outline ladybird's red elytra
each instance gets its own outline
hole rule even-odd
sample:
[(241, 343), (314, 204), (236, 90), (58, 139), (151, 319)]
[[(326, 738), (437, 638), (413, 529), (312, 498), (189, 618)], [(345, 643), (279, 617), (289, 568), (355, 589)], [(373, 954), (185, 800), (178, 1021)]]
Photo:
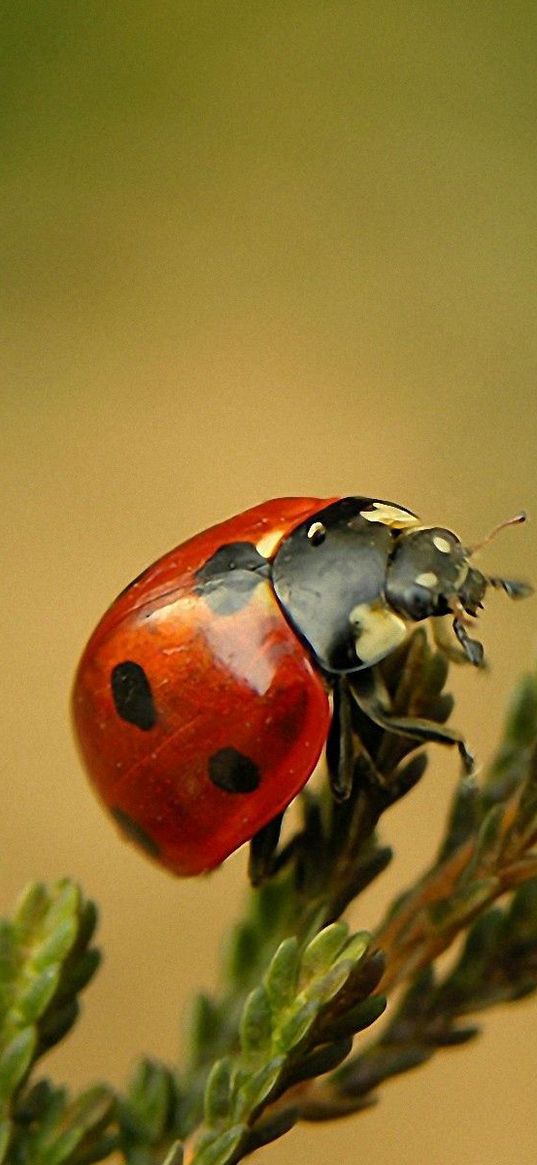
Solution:
[[(502, 588), (514, 598), (530, 591), (522, 584), (485, 576), (470, 563), (471, 553), (450, 530), (423, 525), (412, 511), (393, 503), (362, 497), (342, 498), (288, 498), (271, 500), (198, 534), (159, 559), (120, 593), (95, 630), (80, 661), (73, 692), (73, 719), (81, 754), (94, 786), (125, 835), (177, 875), (192, 875), (212, 869), (281, 814), (309, 779), (333, 730), (327, 754), (335, 795), (346, 796), (349, 753), (341, 726), (348, 722), (349, 693), (363, 711), (387, 730), (458, 745), (464, 759), (469, 760), (461, 736), (449, 728), (395, 719), (374, 691), (375, 665), (398, 646), (417, 622), (433, 617), (438, 645), (451, 656), (482, 664), (482, 648), (467, 632), (468, 615), (476, 616), (488, 584)], [(448, 644), (444, 630), (450, 621), (456, 634)]]

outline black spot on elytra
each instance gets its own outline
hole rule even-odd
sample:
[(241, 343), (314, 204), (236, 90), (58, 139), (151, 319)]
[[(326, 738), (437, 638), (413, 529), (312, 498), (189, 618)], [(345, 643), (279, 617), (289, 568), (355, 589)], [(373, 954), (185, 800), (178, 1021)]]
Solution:
[(196, 576), (198, 583), (205, 583), (218, 576), (235, 570), (255, 572), (268, 565), (267, 561), (257, 550), (254, 544), (249, 541), (231, 543), (219, 547), (198, 571)]
[(124, 810), (119, 807), (114, 807), (110, 810), (116, 822), (122, 831), (126, 836), (144, 849), (148, 855), (155, 858), (159, 856), (160, 852), (160, 848), (153, 838), (144, 831), (141, 826), (132, 819)]
[(195, 592), (201, 596), (216, 614), (227, 615), (237, 612), (248, 603), (253, 591), (261, 580), (270, 576), (270, 564), (257, 550), (253, 543), (244, 541), (232, 543), (219, 547), (197, 572)]
[(144, 731), (152, 729), (158, 721), (150, 683), (144, 670), (141, 665), (129, 660), (121, 662), (114, 667), (111, 674), (111, 686), (113, 699), (116, 710), (120, 718)]
[(209, 778), (214, 785), (225, 792), (243, 794), (254, 792), (260, 784), (261, 776), (259, 768), (251, 758), (232, 747), (227, 747), (217, 751), (209, 758), (208, 767)]

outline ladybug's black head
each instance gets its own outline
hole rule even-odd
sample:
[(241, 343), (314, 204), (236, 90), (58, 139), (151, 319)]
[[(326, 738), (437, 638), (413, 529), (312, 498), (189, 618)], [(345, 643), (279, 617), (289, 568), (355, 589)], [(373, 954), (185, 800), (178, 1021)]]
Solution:
[[(479, 546), (470, 551), (449, 529), (423, 526), (415, 513), (389, 502), (354, 495), (331, 502), (292, 529), (279, 544), (271, 564), (271, 576), (274, 593), (286, 617), (312, 653), (317, 665), (328, 675), (352, 673), (375, 665), (397, 647), (406, 637), (413, 623), (433, 617), (433, 630), (439, 646), (453, 659), (464, 658), (479, 666), (483, 659), (483, 647), (469, 638), (466, 628), (469, 617), (477, 615), (488, 585), (500, 586), (514, 598), (531, 592), (525, 585), (487, 577), (472, 565), (471, 558)], [(459, 645), (441, 637), (450, 617)]]
[(387, 568), (385, 594), (390, 606), (415, 622), (431, 616), (445, 615), (451, 610), (450, 601), (458, 592), (468, 573), (468, 564), (465, 549), (453, 533), (442, 528), (436, 527), (400, 533)]
[[(431, 617), (453, 614), (453, 627), (465, 658), (477, 666), (483, 665), (484, 657), (482, 645), (468, 636), (465, 627), (469, 616), (476, 617), (483, 604), (483, 597), (488, 586), (500, 587), (514, 599), (531, 593), (531, 588), (526, 584), (486, 576), (471, 564), (471, 557), (484, 543), (472, 550), (465, 547), (451, 531), (437, 527), (403, 530), (398, 537), (387, 565), (385, 595), (388, 605), (408, 620), (419, 621)], [(504, 525), (524, 520), (525, 516), (521, 514)]]

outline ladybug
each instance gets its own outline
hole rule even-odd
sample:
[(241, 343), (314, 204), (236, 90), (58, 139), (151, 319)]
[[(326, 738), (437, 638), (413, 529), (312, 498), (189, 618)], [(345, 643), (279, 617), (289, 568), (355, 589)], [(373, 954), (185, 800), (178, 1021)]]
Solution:
[(308, 780), (326, 746), (334, 795), (343, 798), (351, 791), (353, 747), (349, 702), (354, 702), (381, 728), (416, 739), (457, 745), (468, 771), (473, 763), (461, 735), (453, 729), (424, 720), (398, 719), (386, 704), (375, 666), (407, 637), (416, 624), (431, 618), (437, 643), (451, 657), (483, 665), (483, 647), (467, 633), (468, 616), (476, 617), (488, 586), (499, 587), (515, 599), (531, 592), (525, 584), (484, 575), (470, 563), (472, 552), (449, 529), (423, 525), (414, 512), (390, 502), (355, 496), (339, 498), (283, 498), (266, 502), (192, 537), (144, 571), (118, 596), (93, 633), (79, 664), (73, 695), (74, 723), (82, 758), (99, 795), (123, 831), (155, 859), (178, 875), (193, 875), (215, 868), (232, 852), (271, 827)]

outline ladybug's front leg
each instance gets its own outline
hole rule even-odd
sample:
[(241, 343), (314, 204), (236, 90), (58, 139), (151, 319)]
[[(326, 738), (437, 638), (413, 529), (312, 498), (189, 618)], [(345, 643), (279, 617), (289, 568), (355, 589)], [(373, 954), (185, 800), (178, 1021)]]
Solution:
[(424, 743), (432, 742), (456, 746), (460, 754), (465, 772), (470, 775), (474, 770), (474, 759), (460, 733), (456, 730), (421, 717), (403, 717), (395, 715), (386, 703), (386, 692), (378, 669), (374, 667), (353, 673), (350, 691), (358, 706), (364, 715), (386, 732), (398, 734)]
[(343, 801), (349, 798), (352, 789), (354, 765), (356, 753), (352, 731), (352, 697), (350, 692), (348, 676), (338, 675), (333, 685), (332, 706), (332, 719), (326, 745), (326, 758), (331, 790), (336, 801)]
[(277, 850), (284, 813), (282, 812), (272, 819), (255, 834), (250, 842), (248, 874), (252, 886), (258, 886), (279, 869), (280, 863), (277, 857)]

